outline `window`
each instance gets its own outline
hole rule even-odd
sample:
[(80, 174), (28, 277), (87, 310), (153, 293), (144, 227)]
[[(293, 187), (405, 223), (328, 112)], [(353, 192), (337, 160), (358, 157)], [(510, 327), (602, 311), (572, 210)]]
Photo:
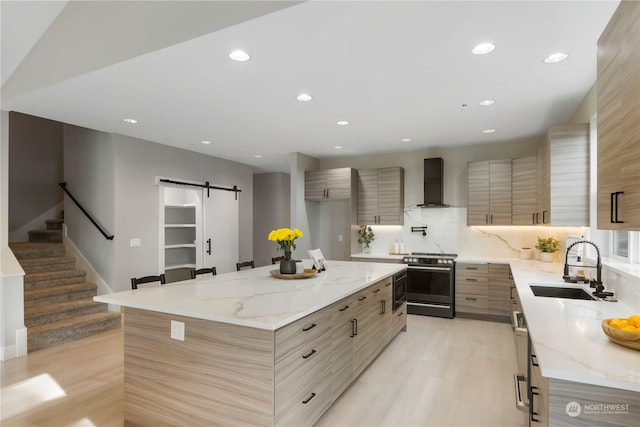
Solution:
[(617, 258), (629, 259), (629, 232), (621, 230), (616, 230), (611, 232), (611, 255)]

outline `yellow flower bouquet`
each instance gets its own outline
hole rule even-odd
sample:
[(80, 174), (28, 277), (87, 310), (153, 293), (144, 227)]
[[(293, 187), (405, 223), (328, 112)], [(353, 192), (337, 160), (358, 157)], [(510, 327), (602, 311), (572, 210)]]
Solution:
[(268, 238), (271, 241), (277, 242), (282, 250), (285, 252), (285, 256), (293, 250), (297, 249), (296, 248), (295, 240), (299, 237), (303, 237), (303, 233), (297, 228), (292, 229), (288, 228), (281, 228), (276, 230), (273, 230), (269, 233)]

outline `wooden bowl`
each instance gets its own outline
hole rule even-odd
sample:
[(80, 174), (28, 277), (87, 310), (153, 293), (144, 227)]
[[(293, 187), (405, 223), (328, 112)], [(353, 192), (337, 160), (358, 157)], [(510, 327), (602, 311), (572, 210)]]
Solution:
[(613, 319), (606, 319), (602, 321), (602, 327), (603, 331), (611, 341), (627, 348), (640, 351), (640, 333), (631, 332), (622, 330), (609, 326), (609, 321)]

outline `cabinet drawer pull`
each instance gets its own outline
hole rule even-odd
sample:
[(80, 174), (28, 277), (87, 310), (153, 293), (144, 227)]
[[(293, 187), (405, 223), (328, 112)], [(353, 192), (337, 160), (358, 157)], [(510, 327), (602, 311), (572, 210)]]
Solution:
[(540, 422), (540, 419), (537, 419), (533, 417), (540, 415), (535, 411), (534, 406), (534, 396), (539, 396), (538, 389), (537, 387), (531, 385), (530, 389), (532, 397), (530, 403), (530, 410), (531, 408), (530, 416), (530, 420), (534, 422)]
[(380, 301), (381, 305), (381, 310), (379, 314), (382, 315), (385, 313), (385, 300), (382, 300)]
[(532, 214), (532, 224), (536, 224), (535, 215), (537, 214), (533, 213)]
[(378, 288), (377, 289), (373, 291), (373, 293), (377, 293), (382, 289)]
[(466, 281), (475, 282), (477, 282), (477, 279), (473, 278), (466, 278)]
[(349, 307), (349, 305), (347, 305), (342, 308), (338, 310), (341, 312), (342, 312), (348, 309)]
[(315, 393), (311, 393), (311, 395), (306, 399), (301, 402), (304, 404), (306, 404), (317, 395)]
[(317, 326), (315, 323), (307, 327), (301, 330), (305, 332), (310, 330)]
[(536, 366), (540, 366), (539, 365), (537, 361), (537, 358), (535, 354), (531, 354), (531, 361), (532, 365), (538, 367)]
[(401, 311), (397, 316), (400, 317), (405, 314), (404, 313), (404, 312)]
[(542, 213), (542, 219), (543, 217), (542, 222), (543, 224), (547, 224), (549, 222), (547, 218), (546, 219), (547, 213), (549, 211), (543, 210)]
[(618, 211), (619, 203), (618, 196), (622, 194), (624, 194), (624, 192), (616, 192), (614, 193), (615, 197), (615, 208), (614, 223), (620, 224), (625, 222), (618, 219)]
[(476, 301), (478, 299), (474, 297), (472, 297), (474, 298), (470, 297), (465, 297), (466, 300), (472, 301)]
[(470, 270), (478, 270), (478, 268), (476, 267), (465, 267), (465, 269)]
[(364, 296), (358, 299), (359, 302), (360, 300), (360, 302), (365, 300), (367, 297), (368, 296)]
[(303, 359), (307, 359), (308, 358), (317, 352), (313, 348), (310, 352), (302, 356)]

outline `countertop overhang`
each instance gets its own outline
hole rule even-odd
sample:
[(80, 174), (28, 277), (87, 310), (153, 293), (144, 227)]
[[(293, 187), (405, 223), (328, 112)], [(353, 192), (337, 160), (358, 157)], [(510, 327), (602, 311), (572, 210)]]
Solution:
[(582, 287), (565, 283), (562, 279), (562, 265), (555, 263), (547, 263), (536, 261), (511, 260), (510, 265), (522, 306), (530, 338), (533, 344), (543, 377), (640, 392), (640, 352), (622, 347), (610, 341), (601, 329), (602, 320), (615, 317), (625, 318), (634, 313), (634, 308), (622, 302), (593, 301), (543, 297), (536, 297), (529, 287), (531, 283), (571, 287)]
[(94, 297), (95, 301), (128, 307), (270, 330), (275, 330), (342, 299), (376, 282), (403, 270), (406, 266), (399, 264), (335, 261), (328, 261), (327, 270), (319, 273), (313, 278), (295, 280), (278, 279), (271, 276), (270, 271), (278, 267), (273, 265), (213, 276), (205, 275), (193, 280), (189, 280), (163, 285), (103, 295)]

